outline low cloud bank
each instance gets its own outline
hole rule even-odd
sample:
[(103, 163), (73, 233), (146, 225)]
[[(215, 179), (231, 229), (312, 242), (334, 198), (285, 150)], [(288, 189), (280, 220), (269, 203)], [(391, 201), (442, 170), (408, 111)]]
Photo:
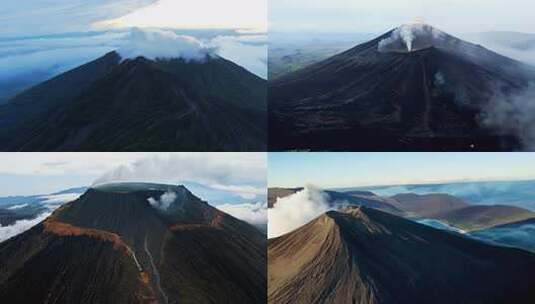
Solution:
[(117, 50), (125, 58), (144, 56), (151, 59), (157, 58), (182, 57), (191, 60), (202, 60), (207, 55), (213, 56), (216, 54), (233, 61), (259, 76), (265, 78), (267, 74), (267, 43), (265, 34), (242, 34), (230, 31), (226, 33), (204, 31), (199, 33), (174, 30), (152, 29), (139, 29), (135, 28), (109, 31), (85, 33), (61, 34), (50, 36), (30, 38), (25, 37), (4, 39), (0, 38), (0, 104), (24, 89), (100, 57), (110, 51)]
[(28, 230), (42, 221), (48, 217), (53, 212), (47, 212), (41, 214), (33, 219), (27, 219), (16, 221), (13, 225), (7, 226), (0, 226), (0, 243), (10, 238), (15, 236)]
[[(41, 222), (51, 215), (53, 211), (60, 207), (62, 205), (78, 198), (81, 194), (71, 193), (66, 194), (52, 195), (42, 196), (43, 201), (35, 204), (41, 205), (46, 208), (46, 211), (41, 213), (32, 219), (25, 219), (16, 221), (13, 225), (5, 226), (0, 226), (0, 242), (4, 241), (28, 230)], [(22, 204), (18, 206), (29, 205), (27, 204)]]
[(496, 129), (506, 134), (511, 134), (519, 138), (525, 150), (532, 151), (535, 147), (535, 84), (531, 84), (528, 88), (514, 95), (507, 95), (497, 92), (485, 107), (480, 118), (481, 123), (485, 126)]
[(301, 191), (289, 196), (282, 198), (278, 198), (273, 208), (268, 210), (268, 238), (274, 238), (290, 232), (304, 225), (320, 215), (332, 209), (328, 203), (329, 195), (314, 186), (308, 185)]
[(262, 225), (266, 225), (268, 221), (267, 210), (267, 204), (264, 202), (258, 202), (256, 203), (230, 204), (223, 204), (215, 206), (218, 209), (239, 219), (247, 222), (253, 225), (259, 226)]

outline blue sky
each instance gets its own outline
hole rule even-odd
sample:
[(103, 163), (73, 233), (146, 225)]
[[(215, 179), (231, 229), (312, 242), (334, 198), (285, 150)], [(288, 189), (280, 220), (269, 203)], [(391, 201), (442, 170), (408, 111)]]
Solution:
[(471, 32), (500, 30), (507, 31), (535, 32), (535, 19), (533, 15), (535, 4), (532, 0), (405, 0), (381, 0), (365, 1), (343, 0), (269, 0), (269, 22), (270, 30), (283, 31), (353, 32), (383, 32), (419, 17), (424, 18), (427, 22), (453, 34)]
[(268, 186), (293, 187), (309, 184), (325, 188), (399, 184), (442, 182), (452, 181), (501, 180), (535, 178), (535, 153), (268, 153)]

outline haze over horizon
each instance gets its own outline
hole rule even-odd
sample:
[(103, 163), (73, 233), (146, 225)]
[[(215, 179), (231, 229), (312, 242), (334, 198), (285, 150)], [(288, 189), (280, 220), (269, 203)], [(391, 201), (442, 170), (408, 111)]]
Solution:
[[(269, 7), (269, 25), (270, 31), (286, 31), (301, 32), (306, 31), (325, 32), (383, 33), (402, 24), (410, 22), (417, 18), (422, 19), (427, 23), (452, 34), (470, 33), (490, 31), (511, 31), (531, 33), (535, 33), (535, 21), (532, 17), (532, 13), (535, 9), (535, 4), (526, 0), (511, 0), (505, 9), (502, 1), (494, 0), (484, 2), (480, 1), (442, 0), (438, 1), (422, 0), (395, 1), (389, 0), (382, 0), (366, 2), (357, 2), (345, 0), (321, 1), (297, 0), (271, 0)], [(489, 16), (500, 16), (500, 18), (489, 18)]]
[(486, 181), (506, 181), (535, 179), (534, 166), (529, 164), (535, 164), (535, 153), (364, 153), (307, 153), (303, 155), (294, 155), (290, 153), (270, 153), (268, 157), (268, 187), (300, 187), (310, 184), (324, 189), (356, 187), (402, 185)]

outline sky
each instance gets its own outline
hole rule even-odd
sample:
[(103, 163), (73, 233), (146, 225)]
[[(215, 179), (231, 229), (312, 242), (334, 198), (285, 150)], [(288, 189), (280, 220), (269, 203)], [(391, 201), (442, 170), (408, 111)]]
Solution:
[[(102, 56), (108, 52), (122, 48), (126, 45), (144, 47), (137, 52), (130, 52), (135, 55), (148, 51), (152, 57), (164, 57), (184, 53), (171, 51), (170, 47), (178, 48), (186, 46), (191, 54), (191, 45), (214, 49), (216, 54), (232, 61), (261, 77), (267, 77), (267, 37), (266, 33), (267, 9), (265, 0), (230, 0), (226, 1), (204, 0), (188, 1), (176, 0), (26, 0), (24, 1), (4, 1), (0, 7), (0, 104), (29, 87)], [(136, 32), (158, 33), (159, 40), (139, 41), (140, 35), (131, 35)]]
[(535, 2), (528, 0), (408, 0), (401, 1), (391, 0), (358, 1), (350, 0), (269, 0), (269, 31), (282, 31), (297, 32), (301, 31), (332, 32), (381, 33), (418, 18), (423, 18), (426, 22), (452, 34), (487, 31), (515, 31), (535, 33), (535, 19), (533, 15), (535, 8)]
[(196, 191), (203, 192), (209, 190), (227, 193), (237, 201), (265, 201), (266, 182), (266, 153), (2, 153), (0, 165), (0, 196), (48, 194), (74, 187), (90, 186), (96, 183), (117, 182), (157, 182), (173, 184), (191, 183)]
[(245, 29), (261, 31), (266, 29), (267, 11), (267, 2), (263, 0), (229, 0), (225, 1), (209, 0), (199, 0), (193, 1), (181, 0), (40, 0), (26, 0), (22, 1), (4, 1), (0, 7), (0, 37), (10, 37), (31, 36), (106, 29), (137, 26), (142, 27), (195, 28), (210, 28)]
[(268, 187), (300, 187), (309, 184), (323, 188), (349, 187), (383, 185), (413, 184), (458, 181), (501, 180), (530, 179), (535, 178), (535, 153), (269, 153), (268, 160)]

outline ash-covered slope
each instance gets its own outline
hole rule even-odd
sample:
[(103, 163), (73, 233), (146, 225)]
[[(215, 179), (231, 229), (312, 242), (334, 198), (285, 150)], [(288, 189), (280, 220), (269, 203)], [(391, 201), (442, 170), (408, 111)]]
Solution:
[(118, 53), (112, 52), (103, 57), (57, 77), (22, 93), (0, 107), (0, 119), (2, 126), (0, 133), (0, 150), (13, 151), (173, 151), (181, 150), (196, 151), (247, 151), (266, 150), (266, 82), (243, 68), (220, 57), (208, 57), (203, 61), (186, 61), (182, 59), (150, 60), (140, 57), (121, 61)]
[(535, 299), (535, 281), (532, 274), (535, 269), (535, 255), (521, 250), (493, 246), (455, 234), (438, 230), (373, 209), (360, 207), (347, 209), (342, 212), (330, 212), (291, 233), (268, 241), (268, 303), (367, 303), (532, 303)]
[(12, 303), (255, 303), (265, 302), (266, 265), (266, 237), (255, 228), (216, 209), (196, 197), (182, 186), (127, 184), (92, 188), (78, 199), (60, 208), (49, 218), (29, 231), (0, 244), (0, 297)]
[[(403, 26), (328, 59), (270, 82), (268, 90), (269, 100), (269, 150), (309, 149), (316, 150), (503, 150), (518, 148), (520, 141), (516, 136), (483, 121), (483, 116), (492, 99), (497, 95), (510, 96), (523, 93), (535, 79), (535, 70), (529, 66), (497, 54), (482, 47), (461, 40), (426, 25), (407, 27)], [(411, 36), (410, 45), (406, 40)]]

